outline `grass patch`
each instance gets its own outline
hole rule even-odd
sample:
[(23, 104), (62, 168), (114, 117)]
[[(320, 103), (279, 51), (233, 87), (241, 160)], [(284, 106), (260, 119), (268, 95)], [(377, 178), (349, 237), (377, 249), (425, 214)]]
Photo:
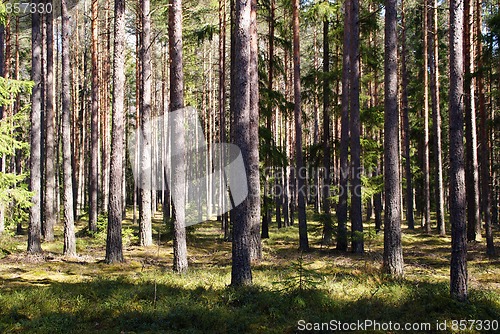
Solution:
[[(0, 333), (87, 333), (91, 332), (108, 333), (296, 333), (299, 320), (324, 323), (333, 320), (348, 322), (369, 319), (381, 322), (423, 323), (457, 319), (500, 319), (499, 260), (484, 257), (484, 244), (471, 245), (469, 265), (471, 291), (468, 303), (457, 303), (450, 299), (448, 282), (450, 250), (450, 239), (425, 235), (418, 231), (406, 231), (403, 238), (406, 278), (396, 282), (380, 273), (383, 247), (382, 234), (370, 234), (370, 247), (364, 255), (339, 252), (332, 247), (321, 245), (321, 225), (316, 221), (309, 221), (312, 252), (301, 254), (298, 250), (298, 225), (280, 229), (271, 226), (270, 239), (263, 240), (264, 259), (253, 266), (254, 286), (237, 290), (230, 287), (231, 244), (224, 241), (219, 222), (207, 222), (190, 229), (188, 240), (190, 271), (184, 275), (172, 273), (172, 244), (160, 215), (156, 216), (154, 227), (155, 246), (143, 248), (133, 242), (138, 231), (129, 212), (123, 226), (130, 230), (129, 242), (125, 248), (125, 264), (107, 265), (103, 263), (105, 246), (101, 236), (87, 233), (85, 220), (77, 224), (79, 257), (70, 259), (62, 257), (61, 229), (56, 230), (56, 242), (42, 244), (45, 252), (41, 257), (28, 256), (24, 251), (26, 236), (4, 236), (0, 239), (2, 247), (0, 263)], [(365, 229), (374, 228), (370, 223)]]

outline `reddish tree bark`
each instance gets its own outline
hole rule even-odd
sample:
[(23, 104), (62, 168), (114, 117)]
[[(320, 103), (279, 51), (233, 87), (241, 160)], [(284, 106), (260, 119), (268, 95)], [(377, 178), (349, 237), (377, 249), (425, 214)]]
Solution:
[(112, 146), (110, 160), (110, 177), (107, 236), (106, 249), (106, 262), (110, 263), (123, 262), (122, 228), (123, 192), (123, 167), (125, 124), (125, 110), (124, 106), (125, 90), (125, 73), (124, 69), (125, 61), (125, 0), (115, 0), (114, 12), (115, 16), (114, 31), (113, 84), (112, 121)]

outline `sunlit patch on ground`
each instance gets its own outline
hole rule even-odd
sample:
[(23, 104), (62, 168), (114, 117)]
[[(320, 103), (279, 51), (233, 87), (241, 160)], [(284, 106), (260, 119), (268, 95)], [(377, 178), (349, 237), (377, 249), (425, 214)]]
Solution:
[(393, 281), (382, 274), (383, 234), (370, 233), (374, 224), (366, 224), (365, 255), (337, 252), (334, 245), (321, 245), (322, 228), (319, 222), (309, 220), (311, 252), (302, 254), (298, 250), (298, 224), (278, 230), (273, 223), (269, 239), (263, 240), (263, 259), (253, 265), (254, 287), (236, 291), (229, 288), (231, 267), (231, 244), (223, 240), (220, 222), (206, 222), (188, 229), (189, 272), (182, 276), (172, 272), (172, 240), (160, 214), (156, 215), (153, 230), (154, 246), (144, 248), (137, 245), (137, 230), (130, 212), (124, 222), (125, 264), (110, 265), (104, 264), (105, 246), (104, 230), (92, 236), (87, 232), (84, 218), (77, 225), (78, 237), (78, 256), (73, 258), (62, 257), (61, 226), (56, 229), (56, 241), (43, 244), (44, 254), (36, 256), (25, 254), (26, 236), (1, 236), (0, 244), (0, 332), (17, 333), (25, 332), (54, 333), (70, 331), (76, 333), (99, 332), (185, 332), (202, 333), (271, 332), (296, 332), (298, 320), (316, 321), (377, 319), (381, 321), (419, 322), (452, 319), (500, 319), (500, 258), (486, 258), (484, 243), (469, 245), (470, 303), (460, 305), (449, 298), (448, 283), (450, 252), (450, 238), (423, 234), (420, 230), (408, 231), (404, 228), (405, 280)]

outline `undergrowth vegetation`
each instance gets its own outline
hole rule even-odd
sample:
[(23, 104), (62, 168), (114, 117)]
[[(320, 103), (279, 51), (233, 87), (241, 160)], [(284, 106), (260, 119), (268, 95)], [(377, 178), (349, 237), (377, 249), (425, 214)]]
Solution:
[(498, 258), (486, 258), (483, 244), (470, 245), (469, 266), (471, 289), (469, 303), (454, 302), (449, 296), (448, 277), (449, 273), (450, 239), (406, 230), (404, 236), (405, 280), (394, 281), (381, 274), (383, 234), (370, 234), (370, 250), (363, 256), (338, 252), (331, 246), (321, 245), (321, 224), (310, 222), (310, 237), (314, 247), (310, 253), (300, 253), (297, 248), (297, 226), (270, 230), (271, 239), (263, 240), (264, 258), (253, 266), (254, 286), (242, 289), (229, 288), (231, 244), (223, 241), (219, 223), (207, 222), (190, 229), (188, 239), (190, 269), (186, 275), (172, 273), (172, 240), (159, 215), (154, 226), (155, 246), (144, 248), (137, 246), (136, 229), (129, 216), (125, 222), (127, 239), (124, 264), (108, 265), (103, 262), (105, 243), (98, 232), (94, 235), (87, 233), (85, 220), (79, 221), (78, 258), (63, 258), (61, 241), (42, 244), (45, 252), (42, 257), (27, 256), (25, 252), (25, 236), (4, 236), (0, 241), (0, 333), (7, 333), (149, 333), (165, 332), (178, 333), (292, 333), (298, 331), (298, 321), (324, 323), (333, 320), (346, 322), (370, 320), (405, 323), (435, 323), (439, 321), (459, 319), (500, 319), (500, 268)]

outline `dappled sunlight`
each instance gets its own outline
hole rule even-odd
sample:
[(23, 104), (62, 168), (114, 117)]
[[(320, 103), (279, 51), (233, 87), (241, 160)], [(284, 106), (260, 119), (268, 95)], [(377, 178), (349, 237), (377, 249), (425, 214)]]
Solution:
[[(219, 333), (244, 332), (295, 332), (299, 318), (314, 321), (374, 319), (410, 322), (462, 318), (498, 318), (500, 314), (499, 282), (500, 268), (498, 260), (485, 257), (483, 243), (470, 246), (469, 263), (471, 293), (470, 303), (465, 305), (453, 302), (449, 296), (449, 277), (450, 239), (424, 234), (419, 230), (404, 232), (405, 280), (394, 281), (382, 274), (383, 233), (369, 235), (365, 242), (371, 247), (362, 255), (336, 251), (334, 245), (326, 247), (321, 245), (321, 222), (309, 220), (311, 251), (303, 254), (298, 249), (298, 224), (280, 229), (271, 224), (270, 239), (263, 239), (263, 259), (253, 264), (253, 287), (237, 290), (227, 287), (231, 279), (231, 243), (224, 241), (219, 221), (208, 221), (188, 229), (188, 255), (190, 270), (181, 276), (172, 271), (172, 244), (171, 235), (158, 214), (153, 222), (153, 247), (141, 247), (136, 244), (137, 227), (129, 210), (123, 228), (133, 231), (129, 242), (124, 248), (125, 263), (109, 265), (104, 262), (105, 240), (99, 234), (91, 235), (86, 232), (86, 221), (78, 222), (79, 250), (77, 258), (62, 257), (62, 241), (43, 243), (44, 253), (37, 256), (27, 255), (24, 249), (25, 238), (2, 236), (7, 251), (0, 260), (0, 330), (10, 332), (36, 331), (42, 333), (55, 333), (71, 326), (77, 332), (97, 331), (102, 332), (130, 331), (141, 332), (213, 332), (215, 327)], [(304, 288), (298, 288), (297, 266), (304, 268)], [(366, 223), (366, 229), (374, 228), (372, 223)], [(57, 225), (56, 234), (62, 233)]]

